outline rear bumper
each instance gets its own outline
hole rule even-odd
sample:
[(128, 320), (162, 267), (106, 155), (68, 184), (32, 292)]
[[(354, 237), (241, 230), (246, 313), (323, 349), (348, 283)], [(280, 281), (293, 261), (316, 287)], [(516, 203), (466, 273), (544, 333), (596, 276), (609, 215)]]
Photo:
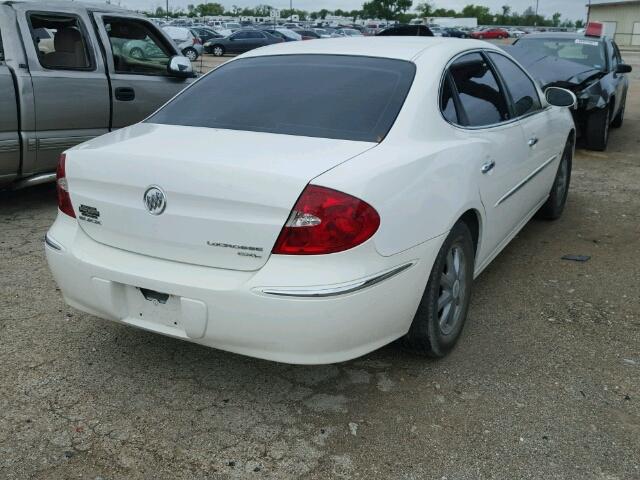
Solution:
[[(310, 364), (333, 363), (355, 358), (378, 348), (405, 334), (408, 330), (423, 292), (430, 269), (444, 237), (439, 237), (395, 256), (383, 257), (376, 253), (370, 241), (348, 252), (318, 257), (272, 256), (264, 267), (254, 272), (233, 271), (169, 261), (124, 251), (95, 242), (82, 231), (75, 220), (60, 213), (46, 238), (45, 247), (49, 265), (67, 303), (73, 307), (99, 317), (212, 347), (250, 356), (289, 363)], [(147, 289), (172, 295), (165, 304), (146, 299), (140, 289)]]

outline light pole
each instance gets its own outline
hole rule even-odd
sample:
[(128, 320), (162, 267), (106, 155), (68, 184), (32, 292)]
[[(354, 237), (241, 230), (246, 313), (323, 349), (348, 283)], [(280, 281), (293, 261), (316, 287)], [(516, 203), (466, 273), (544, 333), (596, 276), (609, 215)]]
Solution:
[(539, 1), (540, 0), (536, 0), (535, 18), (535, 26), (537, 26), (538, 15)]
[(166, 8), (165, 13), (166, 19), (168, 22), (169, 16), (169, 0), (166, 0)]
[(290, 19), (289, 17), (290, 22), (292, 21), (293, 11), (293, 0), (290, 0)]

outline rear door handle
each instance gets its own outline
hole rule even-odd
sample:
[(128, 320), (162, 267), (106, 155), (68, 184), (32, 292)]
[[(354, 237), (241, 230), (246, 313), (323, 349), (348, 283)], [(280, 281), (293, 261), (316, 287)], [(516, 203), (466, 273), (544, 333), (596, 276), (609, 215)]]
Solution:
[(535, 146), (538, 142), (538, 138), (537, 137), (533, 137), (529, 139), (528, 142), (527, 141), (529, 147), (531, 147)]
[(482, 165), (481, 170), (482, 173), (485, 174), (492, 170), (495, 166), (495, 161), (491, 160), (491, 161)]
[(124, 101), (131, 101), (135, 99), (135, 91), (133, 88), (129, 87), (119, 87), (115, 89), (115, 97), (117, 100)]

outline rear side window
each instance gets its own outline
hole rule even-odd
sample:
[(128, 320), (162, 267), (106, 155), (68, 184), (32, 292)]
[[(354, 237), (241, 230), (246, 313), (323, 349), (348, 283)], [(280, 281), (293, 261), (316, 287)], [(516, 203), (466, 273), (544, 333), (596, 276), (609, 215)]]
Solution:
[(392, 126), (410, 89), (415, 73), (415, 65), (407, 61), (357, 56), (323, 55), (283, 55), (242, 59), (227, 63), (201, 79), (146, 121), (154, 123), (239, 130), (373, 142), (381, 142)]
[(509, 119), (509, 112), (504, 94), (501, 90), (498, 82), (491, 68), (479, 53), (471, 53), (462, 56), (454, 61), (449, 69), (459, 94), (460, 102), (468, 120), (467, 126), (478, 127), (496, 124)]
[(38, 56), (40, 64), (45, 68), (59, 70), (93, 70), (92, 59), (90, 55), (85, 31), (79, 18), (74, 15), (67, 15), (43, 13), (29, 13), (28, 18), (30, 26), (30, 31)]
[(494, 53), (488, 53), (489, 57), (492, 61), (501, 75), (513, 101), (515, 117), (518, 117), (532, 113), (541, 109), (541, 104), (536, 87), (528, 76), (522, 70), (519, 66), (509, 59), (502, 55)]
[(457, 124), (461, 123), (458, 117), (456, 106), (455, 107), (454, 94), (451, 86), (451, 82), (448, 75), (445, 79), (441, 93), (440, 103), (440, 107), (445, 119), (451, 123)]

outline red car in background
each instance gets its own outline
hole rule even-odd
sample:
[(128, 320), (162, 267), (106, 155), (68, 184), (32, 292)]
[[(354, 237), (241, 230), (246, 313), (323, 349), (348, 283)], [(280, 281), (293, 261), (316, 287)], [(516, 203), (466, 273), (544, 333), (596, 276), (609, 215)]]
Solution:
[(470, 35), (471, 38), (480, 39), (501, 39), (510, 37), (508, 31), (502, 28), (487, 28), (489, 29), (480, 30), (472, 32)]

